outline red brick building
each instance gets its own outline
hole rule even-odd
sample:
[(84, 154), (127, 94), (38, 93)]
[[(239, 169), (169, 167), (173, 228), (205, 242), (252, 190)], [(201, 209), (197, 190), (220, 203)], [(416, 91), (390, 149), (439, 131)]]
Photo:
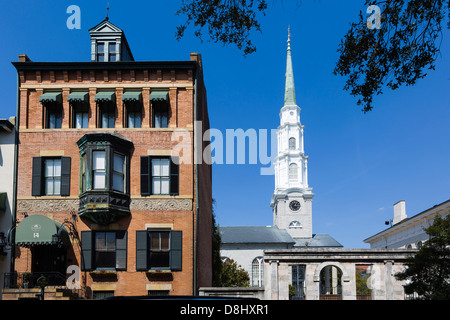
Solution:
[[(135, 61), (123, 32), (106, 19), (90, 30), (92, 54), (90, 62), (33, 62), (25, 55), (19, 55), (19, 62), (13, 63), (18, 73), (18, 121), (19, 143), (15, 240), (15, 266), (17, 281), (10, 282), (21, 288), (29, 271), (33, 274), (31, 282), (36, 286), (36, 276), (44, 275), (48, 283), (58, 273), (62, 285), (79, 270), (81, 291), (87, 298), (100, 298), (112, 295), (124, 296), (165, 294), (176, 295), (195, 295), (199, 286), (210, 286), (212, 277), (212, 210), (211, 167), (202, 158), (204, 145), (203, 136), (209, 125), (201, 56), (192, 52), (188, 61)], [(183, 153), (178, 153), (182, 141)]]

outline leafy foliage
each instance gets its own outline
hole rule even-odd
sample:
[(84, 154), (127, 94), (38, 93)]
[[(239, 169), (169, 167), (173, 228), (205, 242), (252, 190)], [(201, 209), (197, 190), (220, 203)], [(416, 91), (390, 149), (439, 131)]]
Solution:
[(215, 200), (213, 198), (212, 204), (213, 208), (212, 213), (212, 229), (213, 227), (212, 234), (212, 273), (213, 271), (212, 282), (213, 286), (216, 287), (220, 286), (222, 270), (223, 270), (220, 252), (221, 242), (221, 238), (220, 234), (219, 227), (216, 223), (216, 217), (214, 212)]
[(352, 23), (350, 29), (342, 40), (338, 49), (340, 56), (333, 73), (348, 77), (344, 89), (350, 91), (353, 96), (359, 96), (357, 104), (362, 105), (364, 113), (373, 109), (373, 96), (381, 94), (384, 85), (393, 90), (402, 85), (414, 85), (418, 79), (424, 78), (427, 74), (425, 69), (435, 69), (435, 61), (439, 53), (442, 36), (442, 27), (446, 9), (450, 8), (450, 0), (392, 0), (380, 1), (366, 0), (365, 9), (370, 5), (378, 5), (381, 9), (381, 29), (369, 29), (366, 22), (368, 17), (360, 12), (359, 21)]
[(237, 262), (232, 259), (227, 259), (223, 260), (221, 277), (219, 286), (224, 287), (249, 287), (250, 283), (250, 279), (248, 274), (241, 266), (237, 264)]
[(203, 28), (207, 28), (209, 37), (215, 42), (220, 42), (224, 44), (234, 44), (247, 55), (256, 51), (256, 47), (249, 38), (252, 30), (261, 31), (260, 25), (256, 18), (258, 12), (264, 14), (267, 8), (267, 4), (265, 0), (183, 0), (181, 7), (176, 13), (186, 15), (186, 23), (177, 27), (176, 37), (178, 40), (182, 38), (188, 25), (191, 23), (196, 27), (195, 36), (202, 40), (203, 34)]
[(408, 282), (405, 286), (405, 294), (411, 294), (416, 293), (420, 299), (429, 300), (450, 300), (450, 214), (446, 218), (436, 217), (432, 225), (425, 229), (430, 238), (408, 262), (405, 270), (397, 274), (396, 278), (400, 280), (407, 280)]

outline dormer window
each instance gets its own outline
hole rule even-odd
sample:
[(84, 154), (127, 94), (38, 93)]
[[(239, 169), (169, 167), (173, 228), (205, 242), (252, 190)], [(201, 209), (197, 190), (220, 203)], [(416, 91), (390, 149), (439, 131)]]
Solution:
[(97, 57), (96, 61), (99, 62), (104, 62), (105, 60), (105, 56), (104, 52), (105, 48), (105, 44), (103, 42), (99, 42), (98, 44), (97, 42)]
[(117, 61), (116, 58), (116, 47), (117, 47), (115, 42), (109, 42), (108, 45), (108, 60), (109, 62), (113, 62)]
[(103, 20), (100, 24), (89, 30), (91, 37), (91, 61), (99, 62), (135, 61), (134, 59), (123, 31), (119, 28), (107, 20)]

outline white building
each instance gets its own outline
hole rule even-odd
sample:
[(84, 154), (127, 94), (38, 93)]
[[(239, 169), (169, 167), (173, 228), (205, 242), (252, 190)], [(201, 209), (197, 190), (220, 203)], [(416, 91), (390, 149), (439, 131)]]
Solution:
[(14, 181), (16, 141), (15, 121), (15, 117), (11, 117), (10, 119), (0, 119), (0, 197), (0, 299), (2, 294), (1, 289), (4, 283), (4, 274), (10, 272), (11, 268), (11, 248), (6, 245), (8, 233), (12, 225), (12, 222), (14, 218), (14, 206), (15, 202)]
[(385, 222), (391, 226), (389, 228), (370, 237), (364, 240), (365, 243), (369, 243), (371, 248), (398, 248), (417, 249), (421, 247), (424, 242), (428, 240), (428, 235), (425, 233), (424, 229), (432, 224), (436, 216), (439, 215), (443, 218), (450, 213), (450, 200), (445, 201), (409, 218), (407, 217), (406, 210), (406, 204), (403, 200), (394, 204), (394, 216), (392, 220)]

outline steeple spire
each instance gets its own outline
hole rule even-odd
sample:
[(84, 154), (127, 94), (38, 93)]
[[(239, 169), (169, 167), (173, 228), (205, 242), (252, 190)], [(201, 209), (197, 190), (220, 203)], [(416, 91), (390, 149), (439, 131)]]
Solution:
[(288, 28), (287, 52), (286, 68), (285, 81), (285, 87), (284, 106), (289, 105), (296, 105), (296, 100), (295, 91), (294, 80), (292, 62), (291, 54), (290, 39), (291, 34), (290, 33), (290, 28)]

